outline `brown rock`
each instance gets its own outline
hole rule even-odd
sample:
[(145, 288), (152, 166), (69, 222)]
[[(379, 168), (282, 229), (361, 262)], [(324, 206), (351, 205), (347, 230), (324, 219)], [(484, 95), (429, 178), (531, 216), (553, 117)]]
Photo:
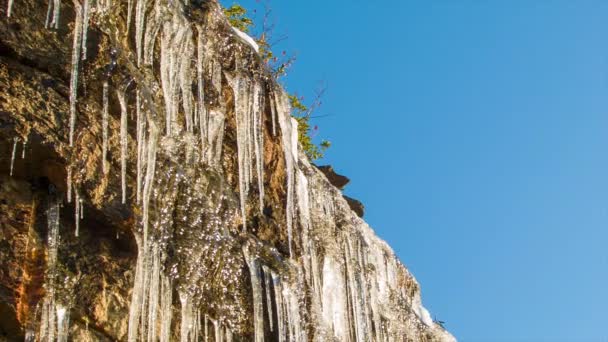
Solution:
[(350, 181), (350, 179), (345, 176), (336, 173), (331, 165), (326, 165), (324, 166), (317, 166), (318, 169), (326, 176), (330, 183), (339, 189), (344, 189), (344, 188)]

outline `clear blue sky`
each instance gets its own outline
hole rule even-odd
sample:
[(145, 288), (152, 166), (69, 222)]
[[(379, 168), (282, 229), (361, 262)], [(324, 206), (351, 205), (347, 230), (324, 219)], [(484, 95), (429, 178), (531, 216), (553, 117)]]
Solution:
[[(288, 89), (310, 97), (319, 80), (327, 81), (328, 89), (319, 115), (330, 115), (316, 120), (320, 135), (334, 142), (324, 161), (353, 180), (345, 192), (366, 204), (366, 219), (392, 247), (421, 283), (424, 304), (460, 341), (608, 341), (608, 0), (521, 0), (271, 1), (278, 31), (290, 37), (276, 48), (298, 53), (299, 59), (286, 80)], [(249, 9), (257, 6), (254, 0), (241, 0)]]

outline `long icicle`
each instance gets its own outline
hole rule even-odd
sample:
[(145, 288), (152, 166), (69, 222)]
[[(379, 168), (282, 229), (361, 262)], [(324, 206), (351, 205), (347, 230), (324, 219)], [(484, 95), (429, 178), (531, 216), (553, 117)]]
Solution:
[(127, 5), (127, 34), (129, 33), (131, 21), (131, 18), (133, 10), (133, 0), (128, 0)]
[(75, 24), (73, 34), (72, 66), (70, 84), (70, 93), (69, 98), (70, 100), (69, 145), (73, 147), (73, 138), (76, 121), (76, 110), (78, 86), (78, 75), (79, 63), (81, 55), (80, 53), (82, 41), (82, 25), (83, 21), (82, 8), (78, 0), (74, 0), (75, 12)]
[(249, 268), (252, 288), (253, 300), (253, 305), (254, 313), (253, 311), (254, 329), (254, 338), (255, 342), (264, 342), (264, 317), (263, 310), (262, 287), (260, 276), (260, 264), (258, 260), (255, 256), (251, 256), (249, 250), (249, 246), (245, 245), (243, 248), (243, 254)]
[(69, 164), (67, 167), (66, 183), (67, 191), (67, 202), (70, 203), (71, 203), (72, 193), (72, 169)]
[(128, 118), (127, 108), (127, 104), (124, 91), (117, 90), (117, 95), (121, 109), (120, 141), (121, 149), (121, 178), (122, 200), (122, 204), (126, 203), (126, 178), (127, 164), (128, 142), (127, 120)]
[(90, 1), (92, 0), (84, 0), (83, 19), (82, 40), (82, 60), (86, 60), (87, 58), (87, 40), (89, 23), (90, 15)]
[(143, 49), (143, 39), (145, 24), (145, 11), (147, 0), (137, 0), (135, 11), (135, 39), (137, 58), (137, 65), (140, 66), (142, 61)]
[(21, 159), (25, 159), (26, 149), (26, 148), (28, 141), (28, 136), (26, 136), (23, 142), (22, 149)]
[(10, 176), (12, 177), (13, 174), (14, 164), (16, 153), (17, 146), (19, 139), (16, 137), (15, 136), (13, 143), (12, 153), (10, 167)]
[(265, 265), (262, 265), (262, 268), (264, 280), (265, 291), (267, 303), (267, 308), (270, 331), (274, 331), (273, 326), (273, 312), (271, 294), (270, 286), (271, 280), (271, 272), (269, 268)]
[(79, 235), (80, 214), (81, 204), (78, 189), (75, 189), (74, 193), (75, 197), (74, 205), (75, 211), (75, 237), (78, 237)]
[(109, 164), (107, 158), (109, 139), (108, 135), (109, 135), (108, 128), (109, 122), (109, 101), (108, 97), (109, 87), (107, 79), (103, 84), (103, 94), (102, 124), (102, 140), (103, 138), (102, 147), (102, 169), (105, 175), (109, 170)]
[(8, 2), (7, 11), (7, 17), (9, 18), (11, 17), (13, 2), (13, 0), (9, 0)]
[(61, 4), (61, 0), (51, 0), (54, 2), (53, 7), (53, 15), (52, 20), (50, 26), (53, 28), (58, 29), (59, 27), (60, 12)]
[(136, 125), (137, 147), (137, 173), (136, 188), (137, 186), (136, 195), (137, 203), (140, 203), (141, 199), (142, 181), (142, 170), (144, 154), (143, 150), (145, 134), (144, 135), (145, 123), (145, 119), (141, 112), (141, 95), (138, 89), (136, 93)]

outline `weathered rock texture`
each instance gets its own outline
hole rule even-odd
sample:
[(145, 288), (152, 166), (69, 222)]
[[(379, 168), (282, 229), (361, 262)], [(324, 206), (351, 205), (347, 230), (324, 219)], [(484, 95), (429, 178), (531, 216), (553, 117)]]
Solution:
[[(229, 26), (216, 1), (157, 0), (61, 2), (61, 13), (55, 29), (46, 29), (48, 3), (41, 0), (15, 0), (8, 19), (6, 2), (0, 4), (0, 166), (0, 340), (45, 340), (104, 341), (175, 340), (380, 341), (439, 341), (453, 338), (429, 317), (421, 304), (418, 283), (392, 252), (351, 209), (339, 190), (292, 145), (295, 127), (283, 94), (254, 50)], [(78, 58), (76, 102), (70, 100), (70, 87), (74, 88), (73, 55), (83, 27), (87, 27), (86, 59)], [(51, 211), (59, 204), (58, 244), (53, 262)], [(104, 82), (107, 90), (108, 139), (104, 139)], [(126, 161), (126, 201), (122, 204), (121, 169)], [(69, 143), (71, 104), (76, 111), (72, 147)], [(90, 26), (83, 12), (90, 5)], [(79, 15), (84, 25), (75, 24)]]

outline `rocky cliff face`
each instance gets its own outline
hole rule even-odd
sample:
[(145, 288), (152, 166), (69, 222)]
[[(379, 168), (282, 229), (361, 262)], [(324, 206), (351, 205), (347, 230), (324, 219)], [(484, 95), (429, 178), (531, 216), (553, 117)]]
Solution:
[(0, 4), (0, 141), (0, 305), (0, 340), (53, 341), (266, 341), (448, 341), (454, 339), (433, 320), (421, 304), (419, 285), (390, 249), (349, 206), (339, 190), (297, 150), (297, 127), (284, 92), (272, 79), (247, 36), (233, 29), (222, 15), (219, 5), (213, 0), (72, 0), (22, 0)]

